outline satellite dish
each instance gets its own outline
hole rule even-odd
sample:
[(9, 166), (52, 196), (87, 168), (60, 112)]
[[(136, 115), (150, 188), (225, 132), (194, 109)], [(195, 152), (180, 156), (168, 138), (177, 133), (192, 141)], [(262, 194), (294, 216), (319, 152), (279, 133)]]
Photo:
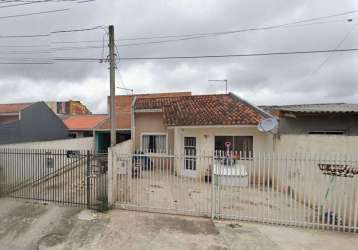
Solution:
[(264, 132), (265, 133), (270, 132), (275, 129), (278, 125), (278, 123), (277, 119), (273, 118), (269, 118), (260, 122), (257, 127), (260, 132)]

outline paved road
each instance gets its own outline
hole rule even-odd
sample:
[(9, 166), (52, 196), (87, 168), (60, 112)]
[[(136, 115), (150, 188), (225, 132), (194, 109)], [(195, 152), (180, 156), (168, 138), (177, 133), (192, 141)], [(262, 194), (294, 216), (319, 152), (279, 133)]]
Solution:
[(17, 249), (41, 250), (96, 249), (100, 250), (115, 249), (157, 249), (161, 250), (172, 249), (207, 249), (211, 250), (234, 249), (243, 250), (304, 249), (315, 250), (320, 249), (324, 250), (337, 249), (344, 250), (357, 249), (358, 243), (358, 235), (350, 234), (309, 230), (247, 223), (213, 222), (207, 219), (201, 218), (143, 213), (118, 210), (114, 210), (106, 214), (99, 214), (77, 208), (60, 207), (52, 205), (42, 205), (4, 199), (0, 199), (0, 249), (19, 250)]

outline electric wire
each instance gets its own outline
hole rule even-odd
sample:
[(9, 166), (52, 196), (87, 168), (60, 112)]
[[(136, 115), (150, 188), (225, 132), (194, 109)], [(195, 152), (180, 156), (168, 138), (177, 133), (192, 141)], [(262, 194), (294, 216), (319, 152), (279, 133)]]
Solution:
[[(199, 59), (222, 58), (246, 57), (278, 56), (289, 55), (297, 55), (318, 54), (327, 53), (350, 52), (357, 52), (358, 48), (349, 48), (345, 49), (338, 49), (316, 50), (299, 51), (273, 52), (260, 53), (234, 54), (212, 55), (185, 56), (178, 56), (156, 57), (121, 57), (117, 59), (117, 61), (132, 60), (161, 60), (184, 59)], [(102, 62), (107, 59), (101, 58), (70, 58), (59, 57), (52, 59), (55, 61), (75, 61), (79, 62), (84, 61), (89, 61)]]

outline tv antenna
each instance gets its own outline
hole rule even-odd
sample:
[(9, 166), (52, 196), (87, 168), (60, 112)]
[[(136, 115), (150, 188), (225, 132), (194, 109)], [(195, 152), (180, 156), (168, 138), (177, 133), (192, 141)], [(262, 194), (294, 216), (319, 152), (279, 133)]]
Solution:
[(225, 92), (227, 95), (228, 91), (228, 80), (226, 79), (217, 79), (219, 80), (215, 79), (213, 80), (207, 80), (210, 82), (218, 82), (225, 83), (225, 86), (226, 92)]
[(117, 87), (117, 89), (129, 91), (131, 92), (131, 95), (134, 95), (134, 89), (125, 88), (121, 87)]

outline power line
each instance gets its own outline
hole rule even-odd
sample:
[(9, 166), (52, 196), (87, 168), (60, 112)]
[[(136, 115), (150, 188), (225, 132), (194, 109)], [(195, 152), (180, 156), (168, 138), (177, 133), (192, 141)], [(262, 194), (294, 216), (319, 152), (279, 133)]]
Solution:
[[(311, 72), (306, 78), (306, 80), (310, 78), (310, 77), (314, 75), (321, 70), (324, 66), (329, 60), (333, 54), (334, 53), (330, 53), (319, 65), (316, 69)], [(357, 26), (358, 24), (357, 22), (356, 24), (352, 26), (352, 27), (338, 43), (335, 48), (335, 49), (339, 49), (349, 37)]]
[[(2, 8), (9, 8), (23, 6), (31, 5), (35, 4), (48, 3), (67, 2), (74, 2), (79, 4), (84, 3), (96, 1), (94, 0), (80, 1), (76, 0), (62, 0), (64, 1), (59, 0), (55, 1), (49, 0), (39, 0), (37, 1), (25, 1), (27, 2), (19, 1), (8, 1), (0, 2), (0, 4), (4, 4), (16, 2), (17, 4), (13, 4), (9, 5), (0, 6), (0, 10)], [(21, 3), (17, 3), (19, 2), (21, 2)]]
[(0, 65), (48, 65), (53, 64), (55, 63), (49, 62), (0, 62)]
[(53, 31), (49, 33), (45, 34), (37, 34), (19, 35), (0, 35), (0, 39), (4, 39), (19, 38), (28, 38), (45, 37), (49, 37), (53, 34), (54, 35), (62, 33), (67, 33), (80, 32), (93, 31), (91, 30), (101, 29), (104, 27), (102, 26), (94, 26), (96, 27), (86, 28), (82, 28), (67, 30), (59, 30)]
[[(157, 44), (173, 42), (190, 40), (202, 38), (206, 38), (216, 36), (226, 35), (243, 32), (253, 31), (257, 31), (270, 29), (283, 28), (292, 28), (306, 26), (311, 25), (322, 24), (331, 23), (332, 21), (328, 22), (325, 22), (313, 23), (297, 25), (284, 26), (280, 26), (268, 28), (262, 27), (264, 28), (248, 29), (240, 30), (228, 32), (216, 33), (218, 34), (212, 33), (207, 35), (203, 35), (190, 37), (186, 37), (182, 38), (165, 40), (153, 41), (145, 42), (133, 43), (121, 44), (117, 46), (122, 47), (141, 46), (144, 45)], [(343, 21), (347, 22), (347, 19)], [(342, 22), (342, 20), (339, 21)], [(333, 22), (338, 22), (336, 21), (335, 21)]]
[(347, 15), (351, 14), (358, 13), (358, 10), (355, 10), (351, 11), (334, 14), (307, 19), (306, 19), (290, 22), (285, 23), (277, 25), (266, 26), (254, 28), (243, 29), (239, 29), (228, 31), (223, 31), (207, 33), (196, 33), (177, 35), (167, 35), (163, 36), (161, 35), (157, 36), (145, 37), (141, 37), (127, 38), (121, 39), (122, 41), (137, 40), (147, 40), (161, 38), (166, 38), (187, 37), (196, 36), (207, 35), (211, 35), (224, 34), (241, 32), (252, 31), (270, 29), (278, 28), (286, 26), (292, 25), (319, 20), (334, 17)]
[[(292, 55), (320, 54), (325, 53), (349, 52), (354, 52), (358, 51), (358, 48), (350, 48), (346, 49), (339, 49), (317, 50), (299, 51), (277, 52), (256, 53), (238, 54), (212, 55), (187, 56), (178, 56), (156, 57), (124, 57), (117, 59), (121, 61), (126, 60), (160, 60), (183, 59), (199, 59), (222, 58), (245, 57), (271, 56)], [(75, 61), (79, 62), (82, 61), (86, 61), (90, 62), (93, 61), (98, 62), (102, 62), (107, 59), (101, 58), (55, 58), (52, 60), (59, 61)]]
[(101, 26), (97, 26), (89, 28), (82, 28), (78, 29), (64, 30), (52, 31), (51, 34), (68, 33), (78, 32), (91, 31), (99, 29), (103, 29), (104, 27), (102, 24)]
[(122, 58), (119, 60), (161, 60), (182, 59), (192, 59), (213, 58), (221, 58), (240, 57), (244, 57), (265, 56), (290, 55), (311, 54), (327, 53), (346, 52), (358, 51), (358, 48), (354, 48), (350, 49), (341, 49), (321, 50), (301, 51), (279, 52), (258, 53), (244, 54), (235, 54), (217, 55), (213, 55), (191, 56), (179, 56), (157, 57), (130, 57)]
[[(358, 51), (358, 48), (350, 48), (346, 49), (341, 49), (319, 50), (299, 51), (277, 52), (258, 53), (238, 54), (212, 55), (188, 56), (179, 56), (157, 57), (126, 57), (117, 59), (123, 61), (126, 60), (158, 60), (181, 59), (199, 59), (222, 58), (246, 57), (272, 56), (293, 55), (299, 55), (316, 54), (327, 53), (350, 52), (354, 52)], [(101, 63), (107, 60), (103, 58), (63, 58), (57, 57), (59, 58), (52, 58), (46, 59), (55, 62), (97, 62)]]
[[(314, 22), (303, 24), (298, 24), (303, 22), (304, 20), (294, 22), (271, 26), (267, 26), (252, 28), (231, 30), (227, 31), (223, 31), (206, 33), (198, 33), (179, 35), (154, 36), (148, 37), (124, 38), (115, 41), (118, 42), (126, 41), (147, 40), (160, 39), (169, 38), (178, 38), (176, 39), (162, 40), (156, 41), (152, 41), (135, 43), (131, 43), (121, 44), (117, 46), (122, 47), (135, 46), (151, 44), (156, 44), (180, 41), (190, 40), (202, 38), (206, 38), (214, 36), (228, 35), (232, 34), (239, 33), (254, 31), (270, 30), (274, 29), (287, 28), (291, 28), (307, 26), (323, 24), (331, 23), (336, 22), (347, 22), (347, 19), (342, 19), (338, 20), (333, 20), (321, 22)], [(101, 40), (83, 40), (79, 41), (62, 41), (54, 42), (54, 44), (64, 44), (87, 43), (101, 43)]]
[(43, 37), (48, 37), (51, 35), (49, 34), (32, 34), (28, 35), (0, 35), (0, 39), (5, 39), (20, 38), (28, 38)]
[(0, 16), (0, 19), (6, 19), (10, 18), (23, 17), (37, 15), (47, 14), (61, 12), (69, 11), (70, 9), (71, 8), (66, 8), (64, 9), (59, 9), (44, 11), (36, 12), (21, 14), (5, 16)]

